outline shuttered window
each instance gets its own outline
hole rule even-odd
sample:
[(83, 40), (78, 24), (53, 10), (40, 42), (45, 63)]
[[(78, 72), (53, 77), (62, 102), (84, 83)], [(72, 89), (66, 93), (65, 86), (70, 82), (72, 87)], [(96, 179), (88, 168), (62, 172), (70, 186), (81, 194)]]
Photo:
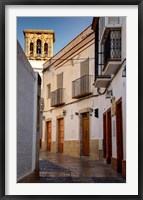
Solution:
[(81, 77), (87, 75), (89, 75), (89, 57), (88, 59), (80, 63), (80, 71)]
[(51, 84), (48, 84), (47, 87), (47, 97), (48, 99), (51, 98)]
[(62, 88), (63, 88), (63, 71), (62, 73), (57, 75), (57, 89)]

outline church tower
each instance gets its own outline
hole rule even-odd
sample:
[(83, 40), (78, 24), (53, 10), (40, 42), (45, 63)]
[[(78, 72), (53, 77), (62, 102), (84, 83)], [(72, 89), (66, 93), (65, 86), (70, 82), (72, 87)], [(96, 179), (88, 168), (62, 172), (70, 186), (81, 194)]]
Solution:
[(53, 45), (55, 41), (55, 34), (53, 30), (39, 30), (27, 29), (23, 31), (25, 40), (25, 53), (33, 69), (40, 74), (42, 82), (43, 82), (43, 77), (42, 72), (43, 68), (43, 64), (53, 56)]

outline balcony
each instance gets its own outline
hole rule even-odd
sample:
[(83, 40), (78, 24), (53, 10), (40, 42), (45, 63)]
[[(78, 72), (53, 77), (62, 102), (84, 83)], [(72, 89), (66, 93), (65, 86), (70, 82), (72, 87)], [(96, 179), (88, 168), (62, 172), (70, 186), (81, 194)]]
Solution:
[(51, 107), (56, 107), (64, 104), (65, 102), (64, 96), (65, 92), (64, 93), (65, 89), (64, 88), (60, 88), (52, 92), (51, 93)]
[(76, 99), (87, 96), (92, 94), (92, 76), (88, 75), (84, 75), (86, 76), (82, 76), (81, 78), (77, 79), (72, 82), (72, 98), (75, 99)]
[(100, 20), (100, 40), (101, 44), (104, 44), (106, 40), (107, 36), (108, 38), (109, 31), (113, 30), (117, 30), (121, 29), (121, 17), (101, 17)]
[(96, 76), (95, 84), (94, 84), (96, 88), (107, 88), (110, 83), (111, 79), (111, 76), (107, 75), (100, 75)]

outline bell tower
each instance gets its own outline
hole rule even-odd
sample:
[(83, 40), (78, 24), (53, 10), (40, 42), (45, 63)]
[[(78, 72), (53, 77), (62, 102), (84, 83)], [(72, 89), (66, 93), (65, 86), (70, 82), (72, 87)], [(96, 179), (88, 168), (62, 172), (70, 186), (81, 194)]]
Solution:
[(30, 60), (43, 60), (45, 61), (50, 59), (53, 55), (53, 44), (55, 40), (55, 36), (54, 31), (50, 30), (34, 30), (28, 29), (23, 31), (25, 39), (25, 53), (29, 61)]
[(53, 56), (53, 45), (55, 41), (55, 34), (53, 30), (39, 30), (27, 29), (23, 31), (24, 35), (25, 43), (25, 52), (26, 56), (30, 63), (32, 67), (35, 72), (38, 72), (41, 77), (41, 82), (42, 80), (41, 87), (41, 93), (42, 95), (43, 81), (43, 76), (42, 72), (43, 68), (43, 64)]

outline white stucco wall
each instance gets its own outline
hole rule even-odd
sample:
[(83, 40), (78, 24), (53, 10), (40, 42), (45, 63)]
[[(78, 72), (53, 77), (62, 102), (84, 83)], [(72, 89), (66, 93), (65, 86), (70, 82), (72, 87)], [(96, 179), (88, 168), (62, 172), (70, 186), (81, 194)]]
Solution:
[[(81, 58), (89, 58), (89, 75), (93, 75), (93, 81), (94, 83), (94, 78), (95, 60), (93, 59), (95, 56), (94, 44), (91, 44), (88, 48), (84, 48), (78, 52), (72, 57), (73, 59), (64, 64), (57, 67), (51, 66), (44, 72), (43, 77), (44, 104), (45, 104), (44, 112), (45, 120), (52, 119), (52, 141), (56, 141), (57, 129), (57, 116), (62, 116), (63, 110), (66, 110), (66, 114), (64, 117), (64, 140), (79, 140), (80, 136), (80, 117), (74, 114), (85, 108), (90, 108), (94, 109), (99, 108), (99, 118), (95, 118), (93, 112), (89, 119), (90, 123), (90, 139), (99, 139), (99, 149), (103, 148), (102, 142), (103, 136), (103, 114), (112, 106), (111, 99), (106, 99), (106, 93), (100, 96), (97, 92), (97, 88), (92, 84), (92, 89), (94, 97), (89, 97), (91, 98), (81, 100), (77, 102), (77, 99), (72, 99), (72, 81), (76, 80), (76, 79), (80, 78), (80, 66)], [(123, 17), (121, 21), (122, 21), (122, 59), (123, 63), (120, 69), (114, 77), (112, 74), (112, 81), (107, 89), (112, 89), (115, 100), (116, 101), (122, 98), (122, 108), (123, 130), (123, 147), (124, 159), (126, 159), (126, 78), (122, 77), (122, 73), (123, 67), (126, 63), (125, 58), (126, 60), (126, 17)], [(51, 82), (51, 91), (57, 90), (57, 74), (63, 73), (63, 86), (66, 90), (65, 101), (65, 105), (59, 108), (50, 108), (50, 99), (47, 99), (47, 85)], [(115, 115), (111, 117), (112, 123), (112, 156), (116, 158), (117, 157), (116, 126), (116, 117)], [(45, 138), (45, 130), (43, 132), (43, 142)], [(45, 129), (45, 124), (43, 121), (43, 128)]]
[(42, 71), (43, 69), (43, 65), (45, 62), (46, 61), (36, 60), (29, 60), (29, 62), (31, 65), (34, 71), (39, 73), (39, 74), (41, 78), (41, 96), (43, 96), (43, 91), (42, 93), (43, 87), (43, 75)]
[(32, 172), (35, 168), (35, 160), (36, 148), (35, 150), (36, 142), (35, 144), (36, 136), (36, 120), (37, 98), (35, 98), (37, 95), (37, 79), (34, 72), (23, 51), (18, 42), (17, 44), (17, 177), (18, 179)]
[[(122, 117), (123, 121), (122, 119), (123, 137), (123, 155), (125, 160), (126, 158), (126, 78), (122, 77), (122, 73), (123, 67), (121, 67), (117, 75), (116, 74), (116, 78), (113, 80), (111, 85), (113, 93), (113, 96), (115, 96), (116, 102), (121, 96), (122, 98)], [(115, 157), (116, 153), (116, 142), (113, 141), (116, 141), (116, 136), (113, 136), (113, 131), (112, 133), (112, 140), (113, 138), (112, 147), (112, 153)], [(116, 122), (115, 116), (112, 120), (112, 121), (115, 120)], [(125, 66), (125, 63), (124, 64)]]
[[(91, 107), (97, 103), (94, 103), (95, 99), (94, 98), (90, 99), (86, 99), (77, 103), (73, 103), (78, 99), (72, 99), (72, 81), (73, 81), (81, 77), (80, 72), (80, 63), (88, 58), (89, 58), (89, 75), (92, 75), (92, 84), (93, 84), (94, 74), (94, 39), (89, 45), (88, 43), (88, 48), (83, 47), (83, 51), (82, 52), (80, 48), (80, 51), (76, 52), (76, 55), (71, 58), (74, 59), (67, 62), (63, 65), (57, 69), (53, 67), (48, 68), (48, 70), (44, 72), (43, 77), (44, 105), (44, 111), (43, 115), (45, 116), (45, 120), (48, 119), (52, 119), (52, 141), (56, 141), (57, 125), (57, 121), (56, 117), (63, 114), (63, 110), (66, 110), (66, 115), (64, 118), (64, 134), (65, 132), (64, 140), (79, 140), (80, 129), (79, 124), (80, 126), (80, 121), (78, 116), (75, 115), (75, 113), (84, 108)], [(57, 75), (61, 73), (63, 72), (63, 88), (65, 88), (65, 106), (61, 108), (52, 108), (50, 102), (51, 104), (51, 99), (47, 99), (47, 85), (51, 83), (51, 91), (53, 91), (57, 89)], [(90, 130), (96, 129), (94, 130), (96, 131), (92, 131), (92, 138), (98, 138), (99, 131), (95, 130), (98, 129), (98, 128), (94, 122), (94, 120), (96, 121), (95, 117), (91, 117)], [(43, 123), (44, 124), (43, 129), (43, 140), (45, 140), (45, 124)], [(93, 94), (97, 94), (95, 87), (92, 85), (92, 88)], [(50, 109), (52, 109), (52, 112), (50, 112)], [(70, 103), (72, 103), (73, 104), (67, 105)]]
[[(94, 80), (94, 47), (93, 40), (91, 43), (92, 45), (83, 51), (81, 53), (80, 51), (75, 54), (78, 54), (74, 56), (70, 59), (73, 59), (73, 61), (71, 60), (65, 63), (65, 64), (58, 68), (51, 67), (46, 71), (44, 72), (43, 79), (43, 88), (44, 94), (43, 94), (45, 105), (45, 111), (50, 109), (50, 99), (47, 98), (47, 85), (50, 84), (51, 84), (51, 92), (55, 90), (57, 90), (57, 75), (63, 72), (63, 88), (65, 88), (65, 104), (70, 103), (75, 101), (75, 99), (72, 99), (72, 81), (73, 81), (81, 77), (80, 74), (80, 63), (88, 58), (89, 58), (89, 75), (92, 75), (92, 83)], [(92, 87), (93, 94), (96, 91), (95, 87)], [(75, 64), (72, 64), (73, 63)]]

